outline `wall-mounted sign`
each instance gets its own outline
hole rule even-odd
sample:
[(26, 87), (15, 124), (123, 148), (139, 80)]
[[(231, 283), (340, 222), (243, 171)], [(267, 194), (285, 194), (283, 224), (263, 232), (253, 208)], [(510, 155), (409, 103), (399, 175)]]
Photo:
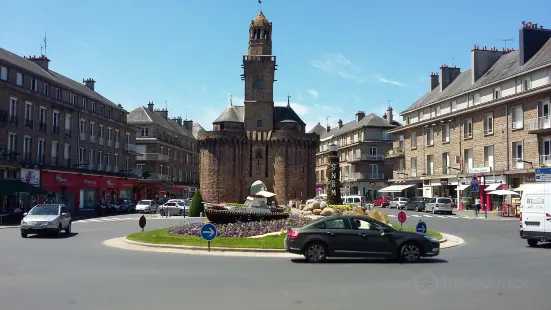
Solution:
[(470, 168), (468, 169), (468, 173), (487, 173), (491, 172), (491, 167), (479, 167), (477, 168)]
[(40, 170), (34, 169), (21, 169), (20, 176), (20, 180), (25, 183), (32, 185), (36, 187), (40, 187)]

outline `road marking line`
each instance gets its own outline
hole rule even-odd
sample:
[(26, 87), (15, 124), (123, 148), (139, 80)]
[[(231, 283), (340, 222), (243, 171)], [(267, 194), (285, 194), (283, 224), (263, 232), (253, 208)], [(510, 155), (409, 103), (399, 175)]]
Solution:
[(94, 219), (89, 219), (86, 221), (97, 222), (102, 222), (100, 220)]
[(424, 217), (432, 218), (434, 216), (430, 215), (424, 215)]
[(436, 217), (443, 218), (447, 218), (444, 216), (440, 215), (436, 215)]
[(392, 214), (388, 215), (390, 217), (396, 217), (396, 215), (390, 215)]
[(87, 220), (78, 220), (76, 221), (72, 222), (74, 223), (85, 223), (89, 221)]
[(455, 216), (450, 216), (452, 215), (448, 216), (448, 218), (453, 218), (456, 219), (460, 217)]
[[(124, 218), (121, 220), (134, 220), (135, 218)], [(136, 219), (137, 219), (138, 218), (136, 218)]]
[(414, 217), (418, 217), (417, 218), (422, 216), (420, 215), (413, 214), (410, 216)]

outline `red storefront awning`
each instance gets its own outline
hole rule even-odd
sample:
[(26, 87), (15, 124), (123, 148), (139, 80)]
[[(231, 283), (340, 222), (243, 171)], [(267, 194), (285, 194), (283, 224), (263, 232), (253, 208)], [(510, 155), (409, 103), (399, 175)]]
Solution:
[(56, 192), (62, 191), (66, 188), (98, 188), (99, 181), (98, 176), (89, 175), (81, 174), (65, 173), (52, 171), (42, 171), (41, 176), (41, 188), (49, 191)]

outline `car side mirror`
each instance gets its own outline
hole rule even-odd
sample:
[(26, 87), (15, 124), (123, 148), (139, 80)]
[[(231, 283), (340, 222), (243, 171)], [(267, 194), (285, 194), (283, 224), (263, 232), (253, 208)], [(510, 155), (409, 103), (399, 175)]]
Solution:
[(382, 229), (381, 236), (383, 236), (391, 232), (390, 228), (385, 227)]
[(60, 215), (65, 216), (67, 215), (67, 213), (63, 213)]
[(29, 214), (25, 212), (24, 214), (23, 212), (23, 216), (27, 216)]

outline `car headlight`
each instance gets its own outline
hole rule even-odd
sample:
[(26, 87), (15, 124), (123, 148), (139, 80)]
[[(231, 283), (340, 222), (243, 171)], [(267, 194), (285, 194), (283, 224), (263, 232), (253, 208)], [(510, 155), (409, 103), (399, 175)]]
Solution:
[(28, 223), (24, 220), (22, 220), (21, 223), (21, 225), (24, 225)]
[(431, 236), (428, 235), (424, 235), (425, 238), (432, 242), (438, 243), (439, 241), (435, 238)]

